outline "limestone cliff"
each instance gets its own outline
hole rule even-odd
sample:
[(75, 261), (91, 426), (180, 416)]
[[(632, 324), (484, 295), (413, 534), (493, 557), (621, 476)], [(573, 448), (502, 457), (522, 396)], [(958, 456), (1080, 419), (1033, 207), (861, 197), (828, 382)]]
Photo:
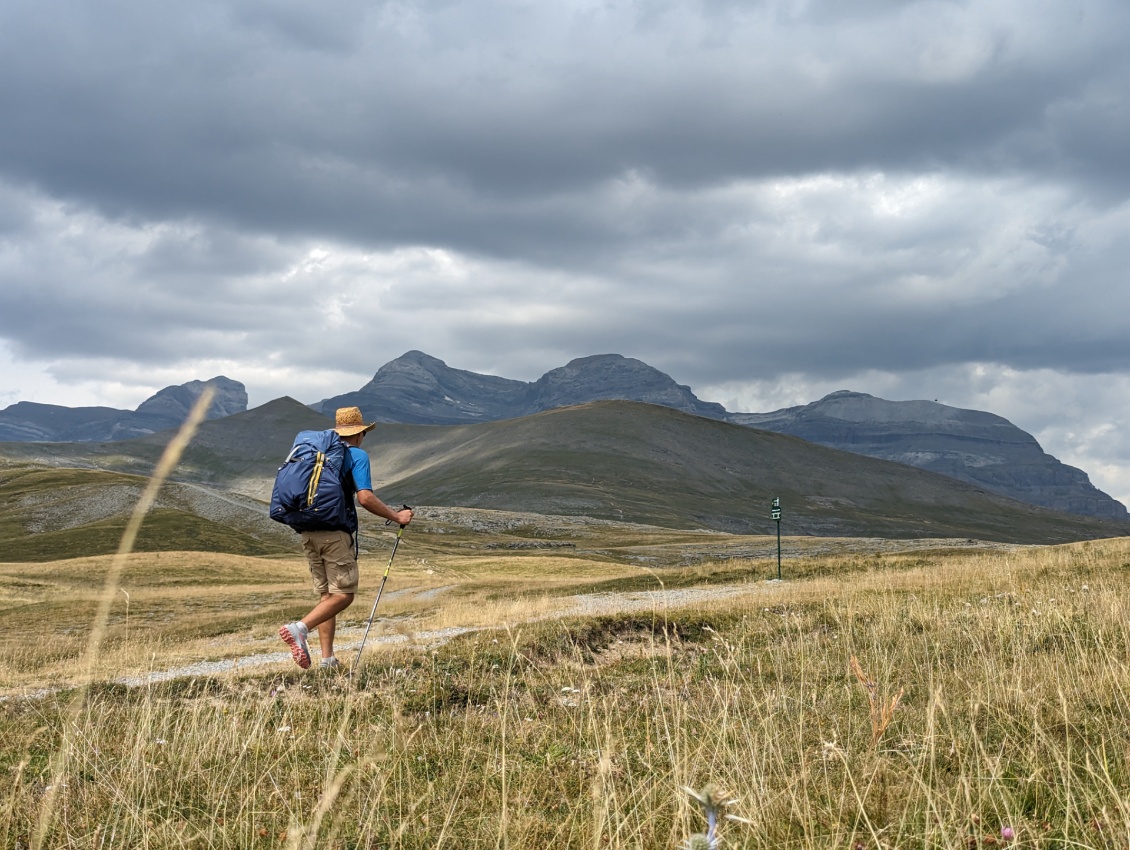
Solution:
[(1004, 418), (985, 412), (955, 408), (932, 401), (889, 401), (861, 393), (840, 390), (810, 404), (762, 414), (736, 413), (728, 415), (730, 421), (766, 430), (794, 435), (818, 444), (919, 467), (980, 486), (992, 492), (1040, 506), (1090, 516), (1126, 519), (1128, 510), (1121, 503), (1094, 487), (1085, 472), (1067, 465), (1043, 451), (1036, 439)]

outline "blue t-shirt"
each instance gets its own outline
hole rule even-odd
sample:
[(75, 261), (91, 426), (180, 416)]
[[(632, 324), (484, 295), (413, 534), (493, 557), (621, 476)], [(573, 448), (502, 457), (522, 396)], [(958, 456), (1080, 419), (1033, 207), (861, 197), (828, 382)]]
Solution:
[(351, 470), (355, 491), (372, 490), (370, 459), (365, 451), (358, 447), (349, 446), (350, 459), (352, 463)]

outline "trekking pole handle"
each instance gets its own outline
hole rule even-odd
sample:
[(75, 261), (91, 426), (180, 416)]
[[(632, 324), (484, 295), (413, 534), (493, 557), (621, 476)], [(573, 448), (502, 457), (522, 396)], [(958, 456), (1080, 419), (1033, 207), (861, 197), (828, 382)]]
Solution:
[[(400, 510), (414, 510), (412, 507), (406, 504), (403, 504)], [(386, 519), (385, 526), (393, 524), (394, 521), (390, 519)], [(398, 526), (402, 529), (406, 526), (403, 525)]]

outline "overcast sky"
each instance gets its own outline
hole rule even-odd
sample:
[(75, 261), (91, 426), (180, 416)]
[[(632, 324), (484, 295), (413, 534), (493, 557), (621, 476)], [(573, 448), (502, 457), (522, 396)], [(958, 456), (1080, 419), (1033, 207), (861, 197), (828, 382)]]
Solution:
[(1087, 471), (1096, 485), (1130, 505), (1130, 317), (1130, 5), (1123, 0), (633, 0), (406, 0), (196, 0), (181, 5), (135, 1), (6, 0), (0, 13), (0, 407), (20, 400), (132, 408), (161, 387), (222, 374), (245, 383), (253, 406), (285, 394), (309, 402), (361, 387), (383, 363), (416, 348), (459, 368), (530, 381), (576, 357), (613, 352), (645, 361), (731, 410), (765, 412), (849, 388), (894, 400), (926, 398), (1001, 414), (1037, 437), (1048, 452)]

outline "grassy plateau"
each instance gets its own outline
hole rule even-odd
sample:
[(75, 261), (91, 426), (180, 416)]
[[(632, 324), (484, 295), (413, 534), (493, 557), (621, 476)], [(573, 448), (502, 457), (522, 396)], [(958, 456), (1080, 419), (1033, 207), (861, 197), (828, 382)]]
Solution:
[[(668, 848), (710, 845), (740, 848), (1130, 847), (1130, 631), (1130, 540), (1118, 539), (1039, 547), (968, 548), (852, 541), (786, 541), (785, 582), (775, 582), (776, 558), (702, 557), (708, 537), (613, 527), (560, 528), (556, 540), (584, 539), (576, 548), (530, 549), (501, 531), (485, 540), (414, 527), (398, 554), (365, 657), (353, 674), (298, 670), (287, 658), (234, 671), (129, 685), (120, 680), (185, 664), (282, 650), (274, 631), (310, 605), (301, 559), (194, 552), (139, 552), (125, 561), (92, 683), (82, 684), (81, 659), (110, 557), (0, 565), (0, 609), (5, 615), (0, 683), (0, 846), (78, 848)], [(377, 538), (363, 564), (365, 587), (339, 629), (343, 640), (366, 619), (388, 548)], [(701, 796), (723, 817), (710, 835)]]
[[(18, 462), (0, 468), (0, 542), (10, 554), (0, 566), (0, 776), (0, 848), (460, 848), (875, 848), (1130, 848), (1130, 672), (1127, 665), (1130, 537), (1053, 544), (1063, 534), (1100, 529), (986, 500), (986, 543), (946, 532), (941, 512), (923, 525), (943, 539), (911, 539), (909, 519), (888, 536), (789, 537), (780, 582), (770, 538), (681, 529), (674, 507), (665, 528), (591, 518), (559, 493), (560, 517), (520, 505), (422, 508), (406, 534), (364, 659), (353, 654), (391, 537), (370, 526), (362, 536), (364, 582), (358, 602), (338, 619), (339, 670), (298, 670), (276, 636), (278, 626), (310, 608), (304, 564), (255, 503), (187, 480), (161, 489), (208, 407), (205, 393), (146, 481), (129, 468), (57, 473)], [(870, 467), (822, 499), (844, 511), (868, 498), (871, 534), (885, 515), (950, 494), (955, 505), (967, 496), (918, 474), (871, 496), (887, 477)], [(205, 470), (220, 457), (206, 430), (191, 463)], [(426, 440), (409, 460), (419, 482), (429, 474)], [(509, 448), (497, 457), (499, 475), (516, 469)], [(599, 449), (598, 417), (580, 437)], [(1021, 533), (1011, 530), (1012, 518), (1036, 525)]]

